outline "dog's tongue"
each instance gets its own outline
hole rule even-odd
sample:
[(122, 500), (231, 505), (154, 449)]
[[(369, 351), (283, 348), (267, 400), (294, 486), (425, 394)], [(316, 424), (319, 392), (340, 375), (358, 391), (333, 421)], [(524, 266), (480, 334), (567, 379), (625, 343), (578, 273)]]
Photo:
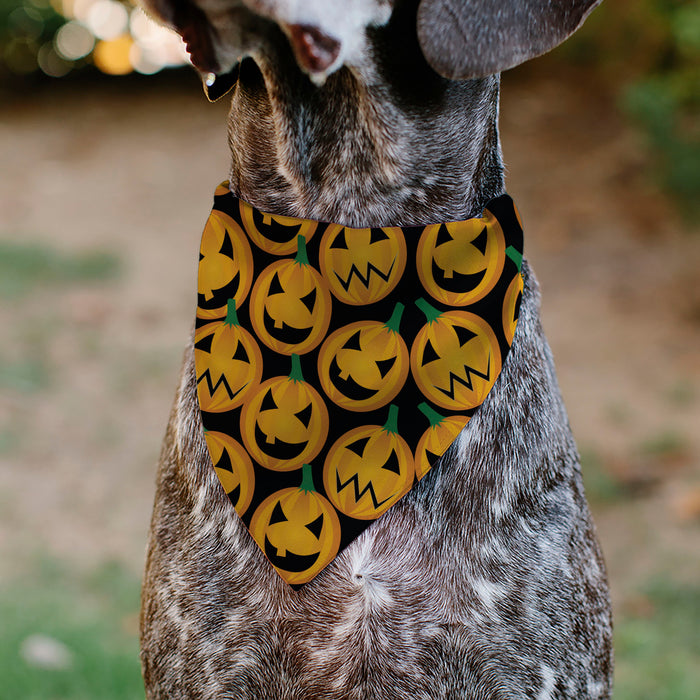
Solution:
[(341, 45), (336, 39), (324, 34), (317, 28), (310, 25), (297, 24), (288, 26), (292, 46), (298, 61), (302, 67), (311, 73), (323, 73), (332, 65), (339, 55)]

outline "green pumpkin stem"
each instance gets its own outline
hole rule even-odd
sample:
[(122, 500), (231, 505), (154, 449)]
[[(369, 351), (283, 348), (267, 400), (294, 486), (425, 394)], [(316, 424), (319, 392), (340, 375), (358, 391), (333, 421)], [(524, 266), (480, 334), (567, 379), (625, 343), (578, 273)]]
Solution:
[(289, 376), (290, 380), (297, 382), (305, 382), (301, 366), (300, 357), (298, 354), (291, 354), (291, 370)]
[(230, 298), (227, 303), (227, 313), (225, 321), (225, 324), (231, 326), (239, 326), (239, 321), (237, 315), (235, 298)]
[(426, 299), (420, 298), (415, 301), (416, 306), (423, 312), (427, 319), (428, 323), (432, 323), (438, 319), (443, 313), (439, 311), (425, 300)]
[(384, 324), (387, 328), (395, 333), (399, 333), (400, 324), (403, 313), (405, 308), (403, 304), (399, 302), (395, 306), (392, 314), (389, 320)]
[(302, 471), (302, 480), (299, 489), (307, 493), (312, 492), (316, 492), (313, 479), (312, 468), (310, 464), (304, 464)]
[(391, 404), (389, 408), (388, 418), (383, 428), (385, 432), (397, 434), (398, 432), (398, 406)]
[(296, 263), (300, 265), (309, 265), (309, 261), (307, 252), (305, 236), (301, 235), (297, 235), (297, 254), (295, 260)]
[(436, 411), (425, 402), (420, 403), (417, 408), (422, 412), (429, 421), (432, 428), (439, 426), (445, 418)]
[(506, 254), (516, 265), (519, 271), (521, 270), (522, 266), (523, 256), (514, 246), (510, 245), (506, 250)]

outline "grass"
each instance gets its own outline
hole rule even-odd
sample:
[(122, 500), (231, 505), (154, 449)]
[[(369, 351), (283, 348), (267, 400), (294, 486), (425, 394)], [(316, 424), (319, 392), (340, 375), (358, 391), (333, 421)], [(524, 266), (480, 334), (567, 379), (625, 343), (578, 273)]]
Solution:
[(70, 254), (62, 253), (42, 244), (34, 243), (19, 243), (0, 239), (0, 299), (15, 299), (25, 295), (34, 289), (66, 284), (102, 281), (115, 278), (120, 271), (120, 260), (111, 253), (101, 251), (78, 254)]
[(700, 681), (700, 588), (680, 585), (668, 580), (653, 582), (642, 591), (640, 611), (636, 614), (621, 614), (616, 621), (615, 641), (616, 657), (616, 671), (615, 700), (697, 700)]
[[(0, 591), (0, 700), (129, 700), (142, 699), (144, 694), (139, 665), (136, 619), (139, 602), (139, 581), (116, 565), (104, 566), (82, 580), (50, 562), (43, 562), (32, 575), (19, 583), (5, 585)], [(21, 656), (22, 643), (33, 634), (48, 636), (66, 647), (72, 658), (71, 667), (61, 670), (32, 666)]]

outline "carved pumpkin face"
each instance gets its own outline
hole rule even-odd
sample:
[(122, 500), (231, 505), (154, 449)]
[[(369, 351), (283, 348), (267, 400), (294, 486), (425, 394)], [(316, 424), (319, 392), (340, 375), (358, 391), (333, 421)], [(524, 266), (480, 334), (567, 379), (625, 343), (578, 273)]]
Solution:
[(326, 494), (335, 507), (344, 514), (357, 519), (375, 519), (400, 499), (410, 488), (414, 479), (414, 458), (408, 445), (396, 432), (397, 409), (393, 404), (390, 409), (390, 417), (385, 426), (372, 425), (355, 428), (338, 439), (330, 449), (325, 461), (323, 475)]
[(262, 375), (262, 358), (259, 346), (250, 333), (239, 325), (235, 316), (235, 308), (233, 300), (229, 307), (229, 313), (226, 320), (210, 323), (196, 330), (194, 350), (198, 397), (201, 409), (210, 412), (224, 412), (240, 406), (251, 392), (259, 385)]
[(501, 357), (498, 342), (492, 328), (481, 318), (465, 311), (451, 311), (440, 313), (421, 300), (427, 309), (432, 309), (432, 319), (417, 334), (411, 349), (410, 363), (413, 376), (420, 390), (430, 401), (443, 408), (455, 411), (470, 409), (481, 404), (495, 382), (501, 367)]
[(251, 240), (263, 250), (274, 255), (288, 255), (297, 251), (297, 236), (302, 234), (307, 242), (311, 239), (317, 228), (318, 222), (290, 217), (266, 214), (258, 211), (245, 202), (240, 201), (240, 210), (242, 221)]
[(511, 282), (505, 294), (502, 312), (502, 318), (504, 333), (509, 346), (512, 343), (517, 324), (524, 285), (521, 274), (517, 274)]
[(214, 431), (206, 431), (205, 437), (211, 458), (217, 475), (225, 491), (239, 515), (243, 515), (249, 506), (253, 496), (255, 482), (253, 464), (245, 449), (235, 440), (226, 434)]
[(298, 356), (293, 355), (293, 369), (288, 377), (275, 377), (262, 383), (246, 402), (242, 410), (240, 423), (243, 440), (251, 456), (262, 466), (277, 471), (288, 471), (299, 468), (303, 463), (311, 461), (318, 453), (325, 442), (328, 431), (328, 412), (322, 398), (314, 388), (303, 380)]
[(325, 335), (330, 321), (331, 307), (331, 297), (318, 272), (307, 262), (304, 239), (300, 236), (300, 247), (296, 260), (282, 260), (271, 264), (260, 274), (251, 294), (251, 322), (258, 336), (268, 347), (281, 354), (306, 353), (318, 345)]
[(198, 304), (197, 315), (203, 319), (219, 318), (226, 315), (227, 300), (233, 298), (239, 306), (245, 299), (250, 289), (253, 272), (251, 249), (244, 232), (232, 218), (221, 212), (215, 210), (211, 214), (205, 226), (201, 242), (198, 281)]
[(321, 386), (332, 401), (344, 408), (355, 411), (366, 411), (378, 408), (390, 402), (402, 388), (408, 375), (409, 357), (405, 343), (397, 331), (403, 305), (398, 303), (393, 318), (384, 324), (376, 321), (362, 321), (351, 324), (336, 331), (327, 338), (320, 350), (318, 364)]
[(330, 563), (338, 552), (341, 532), (338, 516), (330, 503), (314, 490), (310, 466), (305, 464), (302, 486), (283, 489), (266, 498), (255, 511), (250, 524), (250, 532), (267, 557), (283, 579), (291, 584), (301, 584), (307, 582)]
[(483, 218), (429, 226), (424, 229), (417, 247), (417, 264), (420, 280), (427, 292), (438, 301), (453, 306), (462, 306), (473, 303), (484, 297), (498, 281), (505, 261), (505, 238), (500, 225), (494, 216), (487, 209)]
[(402, 230), (394, 227), (357, 229), (331, 224), (326, 230), (320, 244), (319, 255), (319, 263), (324, 276), (327, 280), (334, 296), (343, 302), (352, 305), (362, 305), (377, 302), (393, 290), (404, 271), (407, 255), (406, 246)]
[(469, 420), (469, 416), (455, 416), (443, 417), (429, 407), (425, 402), (418, 407), (428, 418), (431, 425), (420, 438), (416, 450), (415, 459), (416, 476), (419, 481), (439, 459), (454, 441)]

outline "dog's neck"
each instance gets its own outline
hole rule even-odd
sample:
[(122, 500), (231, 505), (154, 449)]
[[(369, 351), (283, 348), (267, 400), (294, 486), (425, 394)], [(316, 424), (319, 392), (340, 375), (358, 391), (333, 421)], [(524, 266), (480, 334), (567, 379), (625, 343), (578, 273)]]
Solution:
[(242, 199), (266, 212), (333, 222), (356, 227), (421, 224), (465, 219), (480, 214), (486, 201), (504, 192), (503, 169), (497, 123), (499, 77), (462, 82), (443, 80), (427, 66), (415, 41), (406, 41), (405, 29), (394, 22), (370, 33), (368, 59), (360, 66), (340, 69), (317, 87), (299, 70), (286, 41), (275, 42), (263, 56), (244, 60), (233, 96), (229, 125), (229, 141), (232, 153), (231, 190)]

